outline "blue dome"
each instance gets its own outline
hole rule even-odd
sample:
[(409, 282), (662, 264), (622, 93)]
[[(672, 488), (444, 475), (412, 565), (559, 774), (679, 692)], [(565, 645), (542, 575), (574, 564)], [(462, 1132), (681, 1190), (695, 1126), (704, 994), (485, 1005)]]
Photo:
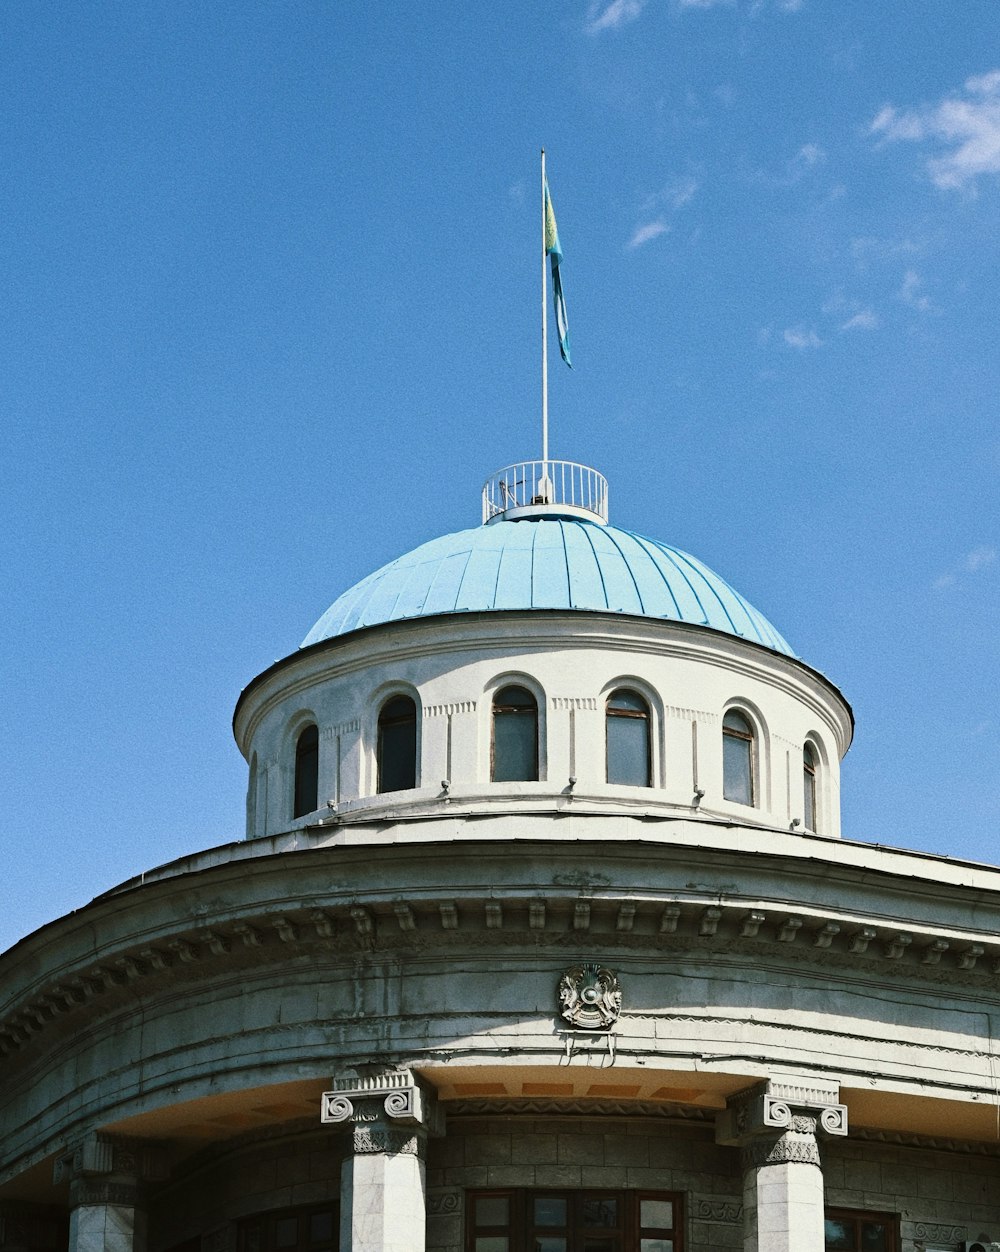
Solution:
[(303, 640), (302, 647), (377, 624), (442, 614), (510, 610), (555, 609), (620, 613), (709, 627), (794, 657), (791, 647), (767, 620), (722, 579), (695, 558), (668, 545), (618, 528), (582, 520), (563, 518), (497, 522), (433, 539), (376, 571), (339, 596)]

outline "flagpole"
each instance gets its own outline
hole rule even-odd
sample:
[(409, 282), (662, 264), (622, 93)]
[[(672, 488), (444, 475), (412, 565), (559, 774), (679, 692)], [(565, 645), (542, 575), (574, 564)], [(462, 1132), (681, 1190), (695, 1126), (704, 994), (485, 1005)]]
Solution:
[(547, 479), (548, 445), (548, 382), (547, 359), (547, 295), (546, 256), (545, 151), (543, 147), (541, 154), (541, 299), (542, 325), (542, 458), (543, 464), (542, 471), (543, 479)]

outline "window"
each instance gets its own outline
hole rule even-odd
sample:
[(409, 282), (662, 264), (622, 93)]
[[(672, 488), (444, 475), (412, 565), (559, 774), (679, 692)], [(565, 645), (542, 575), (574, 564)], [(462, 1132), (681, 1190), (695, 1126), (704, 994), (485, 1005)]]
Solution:
[(612, 1252), (683, 1252), (683, 1226), (680, 1196), (662, 1192), (514, 1190), (469, 1193), (467, 1207), (466, 1252)]
[(538, 781), (538, 715), (536, 700), (529, 691), (519, 686), (506, 686), (495, 695), (493, 705), (492, 781)]
[(828, 1209), (825, 1215), (825, 1252), (898, 1252), (898, 1219), (894, 1215), (846, 1210)]
[(754, 782), (754, 734), (751, 724), (745, 715), (735, 710), (729, 710), (723, 718), (723, 794), (725, 799), (749, 806), (755, 805)]
[(606, 770), (608, 782), (641, 787), (651, 786), (650, 726), (649, 707), (644, 699), (634, 691), (622, 689), (613, 692), (606, 703)]
[(339, 1248), (339, 1222), (337, 1206), (325, 1206), (263, 1214), (241, 1222), (239, 1227), (238, 1252), (336, 1252)]
[(807, 742), (803, 749), (803, 781), (804, 793), (803, 822), (805, 829), (815, 832), (817, 828), (817, 766), (816, 753), (812, 744)]
[(319, 745), (318, 730), (315, 725), (309, 725), (302, 730), (296, 742), (294, 788), (293, 819), (315, 811), (318, 807), (318, 751)]
[(404, 696), (395, 696), (384, 705), (378, 718), (378, 737), (377, 756), (378, 778), (377, 789), (379, 793), (410, 789), (416, 787), (416, 707), (413, 700)]

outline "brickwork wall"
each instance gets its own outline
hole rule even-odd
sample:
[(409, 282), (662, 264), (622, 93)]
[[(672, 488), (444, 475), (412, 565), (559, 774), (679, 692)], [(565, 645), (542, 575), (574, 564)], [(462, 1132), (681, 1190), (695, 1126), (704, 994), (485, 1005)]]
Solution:
[(450, 1119), (447, 1139), (431, 1142), (428, 1158), (428, 1252), (461, 1252), (463, 1245), (465, 1189), (485, 1187), (655, 1189), (684, 1193), (689, 1240), (686, 1252), (721, 1252), (742, 1247), (741, 1194), (738, 1153), (715, 1145), (712, 1126), (660, 1125), (647, 1119), (512, 1116)]
[(966, 1240), (1000, 1241), (1000, 1158), (972, 1153), (955, 1153), (849, 1139), (845, 1142), (828, 1141), (821, 1147), (827, 1206), (897, 1213), (901, 1220), (902, 1252), (922, 1252), (922, 1248), (953, 1247)]

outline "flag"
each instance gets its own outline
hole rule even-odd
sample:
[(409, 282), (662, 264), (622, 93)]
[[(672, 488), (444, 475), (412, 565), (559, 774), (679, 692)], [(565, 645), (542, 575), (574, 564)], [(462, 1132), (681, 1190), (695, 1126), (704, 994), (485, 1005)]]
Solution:
[(544, 231), (545, 253), (550, 257), (552, 278), (554, 308), (561, 356), (568, 366), (572, 367), (570, 352), (566, 306), (561, 281), (560, 268), (562, 260), (562, 251), (558, 235), (558, 231), (548, 185), (546, 178), (544, 189)]

